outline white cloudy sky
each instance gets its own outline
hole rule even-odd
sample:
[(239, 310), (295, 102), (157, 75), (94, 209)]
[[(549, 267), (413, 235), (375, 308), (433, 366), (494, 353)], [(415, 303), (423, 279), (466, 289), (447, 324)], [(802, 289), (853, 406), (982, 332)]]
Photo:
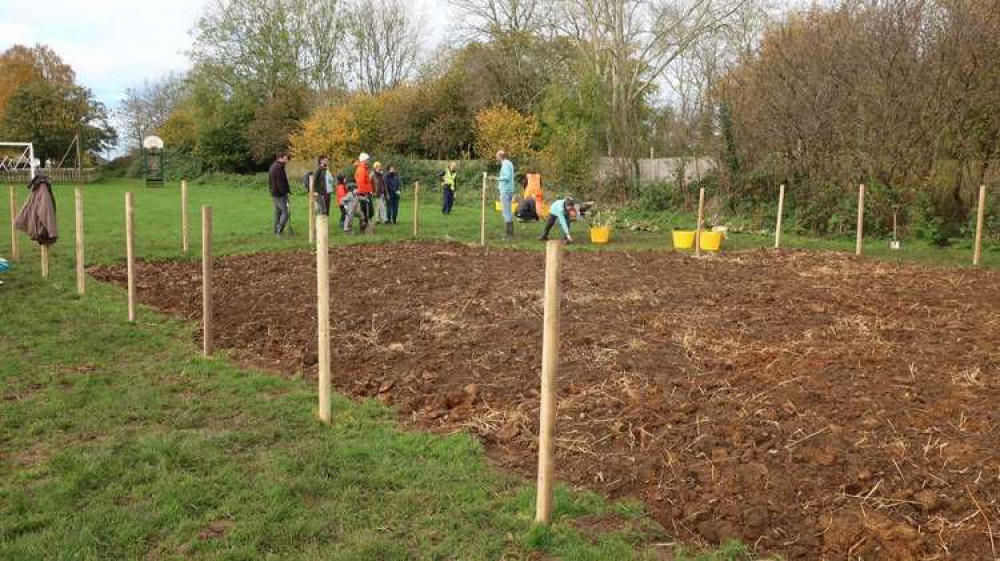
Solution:
[[(157, 78), (168, 72), (188, 69), (189, 64), (184, 53), (190, 46), (191, 38), (189, 32), (209, 0), (0, 0), (0, 52), (15, 44), (47, 44), (75, 69), (79, 83), (93, 90), (97, 98), (110, 107), (114, 106), (128, 87), (149, 78)], [(426, 30), (423, 36), (429, 42), (442, 35), (447, 24), (447, 0), (412, 0), (409, 4), (425, 19)]]

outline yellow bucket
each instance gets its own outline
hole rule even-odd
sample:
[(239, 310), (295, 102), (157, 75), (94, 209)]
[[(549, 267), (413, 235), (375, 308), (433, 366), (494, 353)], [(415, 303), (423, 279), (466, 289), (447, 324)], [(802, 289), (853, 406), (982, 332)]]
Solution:
[(719, 251), (723, 240), (723, 232), (703, 231), (702, 230), (700, 238), (700, 246), (701, 250), (706, 251), (715, 252)]
[[(495, 201), (495, 211), (499, 213), (503, 212), (502, 211), (502, 205), (501, 201)], [(517, 207), (517, 203), (513, 200), (511, 203), (511, 212), (515, 214)]]
[(672, 232), (673, 240), (674, 249), (693, 249), (695, 238), (695, 231), (679, 230), (675, 230)]
[(603, 226), (599, 227), (590, 227), (590, 239), (593, 244), (605, 244), (609, 242), (611, 231), (610, 226)]

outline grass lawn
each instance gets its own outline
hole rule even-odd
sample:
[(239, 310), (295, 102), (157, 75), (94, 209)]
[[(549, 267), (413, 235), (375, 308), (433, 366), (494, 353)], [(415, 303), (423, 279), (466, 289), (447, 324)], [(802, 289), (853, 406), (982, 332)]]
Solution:
[[(0, 475), (0, 559), (485, 559), (658, 559), (651, 544), (670, 540), (634, 503), (610, 503), (592, 494), (558, 488), (554, 523), (549, 530), (533, 526), (533, 484), (490, 469), (479, 443), (467, 435), (438, 436), (402, 430), (385, 406), (335, 398), (333, 425), (316, 422), (314, 384), (237, 367), (223, 356), (199, 358), (190, 325), (141, 309), (137, 324), (127, 324), (122, 290), (90, 281), (84, 298), (73, 293), (72, 187), (56, 188), (62, 239), (52, 252), (50, 279), (38, 278), (38, 248), (21, 236), (22, 257), (0, 286)], [(85, 208), (88, 265), (123, 260), (123, 192), (136, 191), (136, 254), (145, 259), (182, 258), (177, 185), (155, 191), (127, 181), (87, 186)], [(305, 200), (297, 196), (293, 215), (298, 236), (278, 239), (269, 233), (271, 206), (266, 193), (222, 187), (191, 185), (191, 258), (196, 258), (200, 241), (199, 204), (213, 204), (216, 253), (222, 254), (307, 247)], [(429, 236), (470, 240), (478, 236), (478, 208), (462, 207), (446, 220), (436, 212), (437, 200), (427, 196), (423, 231)], [(410, 236), (409, 208), (404, 207), (400, 226), (383, 229), (373, 238), (335, 236), (337, 241), (386, 241)], [(708, 559), (742, 559), (746, 548), (732, 544), (701, 556)], [(636, 236), (628, 242), (638, 248), (661, 244), (663, 236)], [(519, 244), (537, 246), (525, 239), (538, 231), (534, 225), (519, 229)], [(490, 236), (496, 241), (502, 232), (498, 217), (490, 214)], [(0, 233), (0, 255), (7, 255), (9, 229)]]

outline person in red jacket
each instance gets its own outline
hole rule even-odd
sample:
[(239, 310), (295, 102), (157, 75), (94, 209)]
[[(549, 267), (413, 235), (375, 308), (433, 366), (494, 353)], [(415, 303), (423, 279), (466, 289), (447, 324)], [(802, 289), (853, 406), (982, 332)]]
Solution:
[(347, 215), (346, 209), (343, 203), (343, 199), (348, 193), (346, 177), (342, 174), (337, 174), (337, 182), (335, 190), (336, 201), (337, 205), (340, 210), (340, 227), (343, 229)]
[(361, 153), (356, 164), (355, 177), (355, 181), (357, 186), (356, 193), (359, 199), (361, 211), (365, 218), (365, 220), (369, 225), (374, 213), (373, 208), (372, 197), (374, 192), (374, 188), (369, 167), (367, 162), (370, 158), (367, 153)]

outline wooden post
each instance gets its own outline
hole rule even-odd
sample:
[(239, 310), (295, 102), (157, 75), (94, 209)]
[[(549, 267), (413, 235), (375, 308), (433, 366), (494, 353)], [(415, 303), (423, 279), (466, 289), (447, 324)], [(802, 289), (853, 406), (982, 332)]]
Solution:
[(414, 188), (414, 198), (413, 221), (413, 234), (414, 238), (418, 238), (419, 226), (419, 182), (416, 182)]
[(186, 180), (181, 180), (181, 218), (182, 240), (182, 250), (185, 254), (189, 252), (189, 237), (188, 214), (188, 186)]
[(40, 260), (41, 276), (46, 279), (49, 275), (49, 245), (40, 245)]
[(212, 215), (212, 206), (203, 205), (202, 210), (202, 262), (203, 294), (203, 356), (211, 356), (214, 350), (213, 323), (213, 295), (212, 291), (213, 265), (212, 238), (213, 234)]
[(136, 318), (136, 305), (135, 298), (136, 294), (135, 279), (134, 248), (134, 225), (133, 192), (125, 192), (126, 243), (127, 273), (127, 290), (128, 322), (134, 322)]
[(308, 214), (308, 227), (309, 231), (308, 238), (310, 243), (315, 243), (316, 239), (316, 234), (315, 229), (316, 225), (315, 200), (315, 175), (310, 175), (309, 178)]
[(481, 200), (481, 222), (480, 226), (481, 234), (481, 245), (485, 247), (486, 243), (486, 211), (487, 189), (487, 173), (483, 172), (483, 180)]
[(863, 230), (864, 210), (865, 184), (860, 184), (859, 189), (857, 222), (856, 245), (856, 256), (861, 256), (863, 253)]
[(979, 192), (977, 216), (975, 240), (974, 245), (973, 266), (980, 266), (983, 227), (986, 201), (986, 185), (981, 185)]
[(328, 215), (317, 216), (316, 226), (318, 242), (316, 256), (317, 276), (318, 364), (318, 373), (319, 417), (322, 421), (327, 423), (331, 422), (331, 401), (330, 342), (330, 320), (329, 255), (328, 251), (329, 229)]
[(558, 369), (560, 338), (560, 308), (561, 298), (560, 281), (562, 264), (563, 242), (555, 240), (547, 241), (544, 294), (543, 339), (541, 379), (538, 475), (536, 507), (536, 523), (549, 524), (551, 520), (553, 497), (554, 473), (554, 428), (556, 417), (556, 381)]
[(781, 184), (779, 191), (779, 197), (777, 221), (775, 235), (775, 249), (779, 249), (782, 230), (783, 211), (785, 192), (785, 185)]
[(10, 184), (9, 189), (9, 198), (11, 245), (11, 259), (16, 262), (19, 258), (17, 231), (15, 224), (17, 215), (17, 198), (14, 186)]
[(699, 192), (699, 201), (695, 242), (695, 256), (701, 256), (700, 241), (703, 227), (704, 207), (705, 189), (701, 188)]
[(85, 294), (84, 245), (83, 210), (83, 189), (78, 186), (75, 190), (75, 236), (76, 270), (77, 292), (81, 295)]

